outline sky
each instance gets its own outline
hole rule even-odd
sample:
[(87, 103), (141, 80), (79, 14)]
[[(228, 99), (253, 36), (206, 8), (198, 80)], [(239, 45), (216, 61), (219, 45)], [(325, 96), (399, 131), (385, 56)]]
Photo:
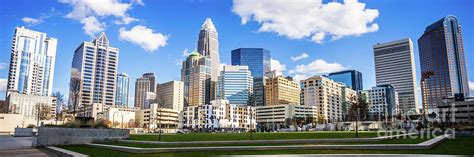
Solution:
[(48, 37), (58, 38), (56, 65), (53, 87), (53, 92), (61, 92), (67, 97), (72, 58), (75, 49), (84, 41), (90, 41), (101, 32), (105, 32), (110, 41), (110, 46), (119, 48), (119, 72), (127, 73), (131, 78), (129, 103), (134, 101), (134, 81), (144, 73), (154, 72), (159, 83), (180, 79), (181, 63), (189, 53), (196, 49), (199, 30), (206, 18), (211, 18), (218, 32), (221, 64), (230, 64), (230, 52), (234, 49), (256, 47), (271, 50), (272, 68), (298, 80), (314, 75), (319, 75), (346, 69), (354, 69), (363, 73), (364, 88), (368, 89), (375, 85), (375, 72), (373, 52), (373, 44), (408, 38), (411, 38), (414, 44), (417, 80), (418, 85), (420, 76), (417, 40), (422, 34), (426, 26), (448, 15), (455, 15), (461, 23), (470, 90), (474, 94), (474, 46), (474, 1), (468, 0), (348, 0), (344, 1), (340, 0), (304, 0), (298, 1), (278, 0), (121, 0), (3, 0), (0, 4), (0, 99), (4, 99), (6, 82), (11, 51), (12, 38), (15, 27), (22, 26), (34, 30), (47, 33)]

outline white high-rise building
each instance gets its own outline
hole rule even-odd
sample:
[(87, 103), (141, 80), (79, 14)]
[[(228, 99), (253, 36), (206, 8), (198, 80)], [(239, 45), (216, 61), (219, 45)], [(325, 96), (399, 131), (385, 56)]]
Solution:
[(23, 27), (16, 27), (14, 36), (13, 36), (11, 56), (8, 80), (7, 91), (17, 91), (21, 94), (35, 95), (40, 96), (50, 96), (52, 93), (53, 81), (56, 53), (57, 39), (49, 37), (44, 33), (27, 29)]
[(343, 120), (344, 113), (348, 107), (346, 101), (350, 101), (347, 99), (353, 96), (357, 96), (356, 92), (350, 88), (346, 88), (345, 84), (332, 80), (326, 77), (320, 76), (314, 76), (307, 79), (299, 81), (301, 82), (304, 105), (309, 106), (316, 106), (317, 114), (323, 117), (326, 122), (334, 122)]
[(223, 99), (228, 100), (230, 104), (242, 106), (243, 105), (247, 105), (247, 101), (249, 96), (252, 92), (253, 88), (253, 78), (250, 71), (249, 72), (248, 66), (224, 66), (218, 81), (217, 96), (218, 99)]
[(398, 93), (399, 96), (400, 110), (401, 113), (407, 113), (408, 111), (419, 112), (418, 108), (419, 106), (418, 93), (416, 81), (416, 72), (415, 66), (413, 45), (412, 41), (408, 38), (399, 40), (385, 43), (379, 43), (373, 46), (375, 63), (376, 83), (378, 85), (392, 85)]
[[(105, 33), (101, 33), (98, 37), (91, 42), (83, 42), (75, 51), (72, 64), (71, 79), (81, 79), (81, 83), (79, 95), (78, 106), (79, 108), (86, 107), (86, 109), (77, 109), (80, 112), (78, 116), (95, 117), (93, 110), (93, 104), (101, 104), (103, 108), (105, 105), (110, 106), (115, 104), (116, 88), (119, 48), (109, 47), (109, 41)], [(72, 89), (70, 91), (70, 98), (74, 97)]]
[(363, 90), (359, 91), (360, 95), (361, 96), (365, 96), (368, 102), (368, 106), (370, 115), (373, 119), (384, 119), (393, 115), (397, 115), (399, 109), (398, 94), (395, 90), (391, 85), (378, 85), (380, 86), (372, 87), (372, 89)]

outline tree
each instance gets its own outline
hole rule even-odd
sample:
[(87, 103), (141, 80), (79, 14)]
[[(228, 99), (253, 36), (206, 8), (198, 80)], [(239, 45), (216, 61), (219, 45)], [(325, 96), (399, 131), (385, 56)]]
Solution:
[(325, 116), (321, 114), (318, 114), (317, 117), (317, 123), (320, 124), (324, 124), (325, 120)]
[(47, 104), (42, 103), (38, 103), (35, 105), (35, 109), (34, 112), (37, 118), (37, 126), (39, 126), (39, 122), (42, 120), (52, 119), (51, 118), (51, 106)]
[(356, 133), (356, 137), (358, 137), (358, 123), (360, 120), (364, 120), (367, 118), (368, 112), (368, 104), (364, 97), (356, 97), (355, 95), (351, 95), (353, 96), (350, 96), (351, 106), (349, 112), (350, 117), (356, 121), (356, 130), (355, 128)]
[(73, 70), (70, 82), (70, 102), (72, 105), (73, 116), (74, 118), (75, 119), (77, 111), (77, 108), (79, 104), (81, 89), (82, 79), (81, 81), (80, 74), (78, 77), (77, 71), (76, 73), (74, 69)]
[(57, 123), (57, 122), (61, 114), (64, 109), (63, 110), (64, 100), (64, 96), (63, 94), (59, 92), (54, 92), (52, 96), (56, 98), (56, 112), (55, 110), (56, 116), (55, 115), (56, 119), (56, 125)]
[(256, 102), (256, 96), (253, 92), (252, 94), (249, 94), (247, 102), (247, 105), (250, 106), (250, 113), (249, 111), (250, 115), (250, 140), (253, 140), (253, 125), (252, 121), (254, 112), (253, 114), (252, 109), (254, 106), (255, 108)]

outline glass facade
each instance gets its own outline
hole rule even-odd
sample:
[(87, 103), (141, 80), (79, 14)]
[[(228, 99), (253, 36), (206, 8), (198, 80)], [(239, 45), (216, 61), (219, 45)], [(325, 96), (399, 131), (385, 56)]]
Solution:
[(328, 74), (328, 78), (329, 78), (336, 81), (344, 83), (347, 86), (353, 89), (354, 90), (358, 91), (363, 89), (362, 77), (362, 73), (358, 71), (354, 70), (348, 70), (344, 71), (338, 72)]
[(218, 84), (217, 93), (219, 99), (223, 99), (228, 100), (230, 104), (237, 105), (246, 105), (250, 93), (253, 87), (253, 80), (249, 70), (247, 66), (224, 66), (223, 70), (222, 70), (218, 80)]
[(456, 97), (457, 100), (463, 100), (463, 98), (469, 96), (469, 91), (464, 52), (463, 43), (460, 24), (455, 16), (447, 16), (430, 25), (425, 29), (424, 33), (418, 40), (420, 57), (422, 94), (423, 105), (425, 112), (430, 110), (436, 108), (436, 104), (441, 102), (443, 98)]
[[(129, 77), (127, 74), (123, 73), (117, 75), (116, 92), (116, 96), (115, 105), (117, 106), (121, 106), (125, 107), (128, 103), (129, 91)], [(132, 107), (131, 105), (130, 107)]]
[(266, 72), (271, 70), (271, 56), (270, 51), (262, 48), (241, 48), (231, 51), (231, 65), (244, 65), (248, 66), (250, 72), (253, 79), (253, 90), (256, 97), (256, 102), (257, 106), (263, 106), (265, 101), (264, 94), (264, 87), (265, 81), (263, 78)]
[(50, 96), (52, 93), (55, 59), (56, 53), (57, 39), (53, 38), (47, 37), (45, 33), (30, 30), (23, 27), (17, 27), (13, 38), (8, 83), (7, 90), (17, 91), (22, 94), (45, 96)]

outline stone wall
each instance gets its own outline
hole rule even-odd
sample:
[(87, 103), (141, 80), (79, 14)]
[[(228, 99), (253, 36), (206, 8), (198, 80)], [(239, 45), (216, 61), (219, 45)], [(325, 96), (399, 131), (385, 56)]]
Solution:
[(29, 137), (33, 136), (33, 128), (15, 128), (14, 136), (17, 137)]
[(50, 127), (39, 127), (37, 137), (33, 141), (33, 146), (42, 147), (40, 146), (61, 145), (74, 145), (88, 143), (97, 141), (112, 140), (125, 139), (129, 137), (129, 129), (106, 129), (84, 128), (72, 128)]

